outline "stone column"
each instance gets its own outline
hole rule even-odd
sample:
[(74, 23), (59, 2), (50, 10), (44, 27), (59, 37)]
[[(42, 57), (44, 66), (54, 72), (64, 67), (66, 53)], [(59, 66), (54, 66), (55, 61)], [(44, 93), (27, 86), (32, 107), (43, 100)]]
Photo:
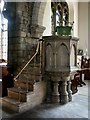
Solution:
[(46, 102), (50, 103), (51, 101), (51, 92), (52, 94), (51, 86), (51, 82), (53, 82), (49, 80), (51, 79), (47, 80), (47, 95)]
[(8, 23), (8, 63), (9, 65), (13, 65), (14, 69), (14, 73), (15, 75), (19, 72), (26, 62), (27, 59), (28, 61), (28, 57), (27, 52), (28, 52), (27, 48), (30, 48), (30, 46), (29, 42), (26, 41), (28, 37), (30, 40), (29, 34), (30, 34), (28, 30), (29, 25), (30, 23), (29, 12), (29, 10), (30, 12), (28, 3), (25, 3), (25, 2), (21, 4), (20, 2), (8, 2), (7, 5), (7, 10), (6, 8)]
[(52, 98), (52, 102), (55, 103), (59, 103), (60, 101), (59, 93), (58, 88), (58, 84), (59, 86), (58, 81), (54, 81), (53, 84), (53, 89)]
[(68, 98), (67, 87), (67, 81), (62, 81), (61, 90), (61, 103), (64, 104), (68, 102)]
[[(43, 33), (43, 32), (45, 29), (45, 27), (37, 25), (31, 25), (33, 26), (30, 32), (31, 22), (31, 17), (30, 19), (31, 14), (31, 11), (29, 10), (33, 9), (31, 7), (31, 3), (25, 2), (22, 3), (22, 4), (19, 2), (8, 2), (6, 13), (8, 20), (8, 65), (12, 65), (14, 69), (14, 75), (17, 75), (24, 66), (30, 59), (34, 54), (36, 49), (37, 43), (38, 40)], [(24, 74), (24, 71), (20, 76), (21, 78), (19, 79), (27, 79), (27, 70)], [(28, 67), (25, 70), (30, 68)], [(35, 38), (30, 38), (33, 37)]]
[(72, 101), (72, 96), (71, 85), (71, 81), (67, 81), (67, 88), (69, 101)]

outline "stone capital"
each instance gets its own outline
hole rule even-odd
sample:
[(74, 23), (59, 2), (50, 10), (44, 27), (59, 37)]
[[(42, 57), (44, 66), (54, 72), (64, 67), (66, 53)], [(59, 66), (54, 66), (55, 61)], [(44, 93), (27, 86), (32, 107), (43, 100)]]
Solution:
[(40, 25), (34, 24), (32, 24), (30, 28), (31, 36), (33, 38), (40, 38), (42, 35), (45, 29), (45, 27)]

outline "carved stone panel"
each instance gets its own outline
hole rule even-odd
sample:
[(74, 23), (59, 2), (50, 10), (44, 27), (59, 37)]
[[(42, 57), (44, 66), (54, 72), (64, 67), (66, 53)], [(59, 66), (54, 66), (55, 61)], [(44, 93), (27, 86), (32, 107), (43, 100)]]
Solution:
[(63, 67), (67, 67), (69, 65), (69, 61), (68, 50), (66, 45), (62, 43), (58, 49), (56, 60), (57, 60), (57, 64), (56, 64), (58, 69), (62, 69)]
[(50, 71), (54, 70), (55, 71), (70, 71), (70, 66), (73, 65), (71, 66), (76, 66), (76, 60), (77, 46), (76, 48), (77, 44), (77, 40), (79, 39), (73, 38), (70, 36), (66, 36), (68, 37), (64, 36), (60, 37), (61, 36), (46, 36), (42, 38), (45, 40), (45, 60), (46, 64), (45, 69), (46, 67), (46, 71)]
[[(79, 39), (73, 38), (70, 36), (66, 36), (68, 37), (64, 36), (60, 37), (61, 36), (46, 36), (44, 37), (43, 37), (45, 44), (45, 72), (46, 76), (50, 78), (51, 83), (53, 83), (52, 87), (53, 89), (52, 93), (51, 94), (52, 101), (53, 103), (57, 103), (61, 101), (62, 104), (68, 103), (67, 102), (72, 100), (72, 93), (70, 87), (70, 77), (71, 69), (70, 65), (76, 66), (76, 60), (77, 46), (76, 48), (77, 44), (77, 40)], [(63, 82), (62, 83), (60, 86), (59, 81)], [(61, 90), (59, 93), (59, 86)], [(72, 64), (70, 64), (71, 61), (69, 60), (72, 60)], [(48, 92), (49, 96), (51, 95)], [(72, 58), (73, 56), (73, 60)], [(50, 89), (49, 87), (48, 89)]]
[(47, 56), (46, 63), (46, 69), (48, 70), (53, 68), (53, 52), (51, 44), (47, 44), (46, 51), (46, 58)]

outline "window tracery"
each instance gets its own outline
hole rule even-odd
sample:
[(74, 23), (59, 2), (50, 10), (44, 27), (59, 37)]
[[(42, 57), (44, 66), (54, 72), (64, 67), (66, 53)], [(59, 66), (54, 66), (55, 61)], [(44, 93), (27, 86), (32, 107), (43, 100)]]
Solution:
[(52, 22), (51, 20), (52, 26), (52, 34), (54, 35), (55, 34), (55, 30), (56, 26), (64, 26), (68, 25), (69, 19), (69, 10), (67, 2), (51, 2), (51, 7), (52, 13), (51, 18)]

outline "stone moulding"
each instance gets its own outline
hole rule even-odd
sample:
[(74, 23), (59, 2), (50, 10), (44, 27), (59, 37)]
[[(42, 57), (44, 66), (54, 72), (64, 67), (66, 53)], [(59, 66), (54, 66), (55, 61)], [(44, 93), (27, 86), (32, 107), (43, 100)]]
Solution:
[(31, 25), (30, 29), (31, 37), (34, 38), (40, 38), (42, 35), (45, 29), (45, 27), (40, 25), (34, 24), (32, 25)]

